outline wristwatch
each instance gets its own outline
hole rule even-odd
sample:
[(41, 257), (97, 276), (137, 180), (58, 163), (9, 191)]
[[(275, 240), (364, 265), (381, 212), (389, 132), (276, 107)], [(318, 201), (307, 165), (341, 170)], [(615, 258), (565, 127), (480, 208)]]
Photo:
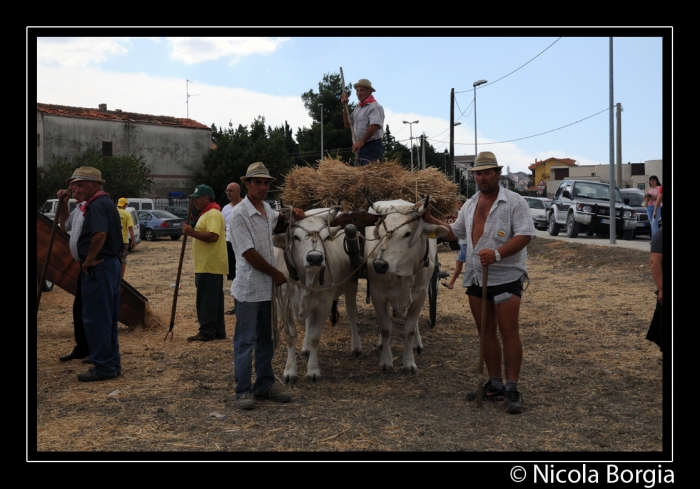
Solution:
[(495, 254), (495, 258), (496, 262), (500, 261), (501, 259), (501, 257), (498, 251), (499, 250), (494, 250)]

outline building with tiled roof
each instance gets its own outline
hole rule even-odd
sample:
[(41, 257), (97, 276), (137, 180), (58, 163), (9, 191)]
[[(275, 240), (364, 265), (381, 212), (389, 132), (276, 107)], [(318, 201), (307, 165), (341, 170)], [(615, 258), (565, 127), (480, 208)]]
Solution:
[(106, 104), (101, 104), (97, 109), (37, 103), (37, 168), (51, 165), (57, 157), (69, 159), (91, 149), (106, 156), (131, 154), (144, 157), (155, 184), (154, 196), (166, 196), (170, 191), (193, 188), (191, 171), (202, 164), (202, 159), (211, 146), (211, 128), (192, 119), (134, 113), (120, 110), (107, 110)]

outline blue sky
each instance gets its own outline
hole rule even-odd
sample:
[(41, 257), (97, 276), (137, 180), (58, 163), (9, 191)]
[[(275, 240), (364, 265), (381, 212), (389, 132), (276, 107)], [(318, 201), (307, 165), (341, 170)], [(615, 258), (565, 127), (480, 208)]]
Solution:
[[(639, 162), (663, 157), (662, 74), (662, 30), (515, 30), (495, 31), (495, 37), (464, 37), (487, 31), (453, 30), (374, 30), (378, 36), (410, 33), (412, 37), (356, 37), (353, 29), (325, 30), (291, 29), (258, 31), (271, 37), (152, 37), (169, 30), (130, 29), (127, 34), (143, 37), (39, 37), (36, 42), (37, 102), (94, 108), (105, 102), (109, 109), (178, 117), (187, 116), (187, 79), (189, 83), (189, 117), (207, 125), (249, 124), (260, 114), (274, 127), (288, 121), (293, 130), (312, 123), (302, 104), (301, 93), (317, 87), (325, 73), (337, 73), (342, 65), (347, 83), (368, 77), (376, 89), (375, 96), (385, 109), (386, 121), (393, 135), (408, 145), (409, 127), (401, 122), (419, 120), (413, 127), (414, 138), (424, 132), (438, 152), (449, 147), (450, 89), (456, 90), (455, 120), (462, 123), (455, 128), (455, 155), (474, 154), (473, 82), (480, 79), (489, 80), (476, 91), (478, 150), (490, 150), (513, 171), (526, 171), (536, 158), (569, 157), (583, 164), (609, 163), (609, 36), (614, 34), (614, 102), (622, 103), (622, 162)], [(236, 29), (218, 30), (196, 29), (191, 34), (214, 36), (236, 33)], [(89, 29), (84, 34), (107, 36), (123, 31)], [(81, 29), (54, 30), (49, 33), (60, 36), (81, 34)], [(179, 29), (177, 35), (191, 33), (186, 29)], [(242, 33), (257, 35), (250, 28)], [(336, 37), (321, 37), (334, 32)]]

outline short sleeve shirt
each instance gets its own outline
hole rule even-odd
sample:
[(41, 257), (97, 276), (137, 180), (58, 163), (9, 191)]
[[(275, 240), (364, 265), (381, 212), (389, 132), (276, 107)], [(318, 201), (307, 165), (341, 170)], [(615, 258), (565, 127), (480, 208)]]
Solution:
[[(484, 233), (475, 246), (472, 243), (473, 218), (480, 196), (479, 191), (462, 206), (457, 218), (451, 226), (453, 232), (460, 240), (465, 240), (467, 247), (463, 284), (466, 288), (471, 285), (481, 285), (483, 271), (478, 254), (483, 249), (497, 249), (512, 239), (515, 235), (525, 235), (535, 239), (536, 233), (528, 204), (521, 196), (500, 186), (498, 196), (491, 208), (484, 227)], [(500, 285), (512, 282), (519, 279), (527, 273), (526, 264), (527, 254), (525, 246), (520, 252), (489, 265), (489, 285)]]
[(377, 102), (373, 102), (361, 107), (358, 105), (354, 110), (352, 116), (352, 123), (354, 128), (356, 140), (359, 140), (363, 137), (370, 125), (379, 125), (379, 129), (373, 133), (371, 140), (381, 140), (384, 133), (384, 110)]
[(121, 234), (121, 225), (116, 205), (110, 199), (108, 195), (102, 195), (94, 200), (88, 205), (80, 235), (78, 239), (78, 253), (81, 260), (86, 259), (88, 254), (93, 235), (102, 232), (106, 232), (106, 239), (101, 249), (97, 255), (98, 258), (106, 256), (119, 256), (123, 248), (123, 244)]
[(134, 226), (133, 218), (130, 213), (124, 209), (118, 208), (119, 216), (120, 214), (121, 227), (122, 239), (124, 244), (128, 244), (129, 240), (129, 235), (128, 228)]
[(232, 234), (232, 243), (236, 259), (236, 276), (231, 287), (231, 293), (237, 301), (246, 302), (257, 302), (270, 301), (272, 297), (272, 277), (254, 268), (242, 255), (250, 249), (255, 249), (270, 265), (275, 266), (272, 238), (272, 233), (277, 223), (279, 213), (272, 210), (268, 204), (263, 202), (264, 209), (267, 217), (258, 212), (246, 196), (239, 204), (235, 206), (231, 215), (230, 226), (237, 231)]
[(211, 209), (200, 216), (195, 227), (196, 231), (208, 232), (217, 234), (220, 238), (215, 242), (208, 242), (195, 238), (193, 244), (194, 265), (195, 273), (222, 274), (228, 273), (228, 260), (225, 239), (225, 226), (222, 213), (216, 209)]
[(70, 233), (69, 246), (73, 259), (80, 262), (77, 245), (82, 229), (84, 217), (80, 205), (78, 205), (69, 215), (66, 221), (65, 230)]
[(230, 218), (234, 207), (229, 203), (223, 207), (221, 211), (225, 222), (226, 232), (226, 242), (232, 242), (231, 232), (230, 225)]

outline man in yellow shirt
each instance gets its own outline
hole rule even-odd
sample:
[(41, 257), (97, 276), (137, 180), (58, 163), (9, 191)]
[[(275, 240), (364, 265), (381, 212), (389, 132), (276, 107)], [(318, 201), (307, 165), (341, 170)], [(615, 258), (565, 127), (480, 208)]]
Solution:
[(126, 198), (120, 198), (117, 205), (118, 210), (121, 223), (121, 227), (123, 246), (120, 256), (121, 264), (121, 278), (124, 277), (128, 252), (129, 250), (129, 237), (131, 237), (131, 249), (136, 248), (136, 241), (133, 228), (134, 224), (131, 214), (126, 209), (128, 202)]
[(219, 206), (214, 200), (214, 193), (211, 187), (203, 184), (197, 186), (194, 193), (188, 196), (194, 198), (194, 207), (200, 212), (195, 228), (183, 222), (183, 235), (194, 237), (193, 248), (194, 266), (195, 270), (196, 302), (198, 321), (200, 325), (198, 334), (188, 337), (187, 341), (207, 341), (226, 338), (224, 313), (223, 275), (228, 272), (228, 262), (226, 245), (225, 222)]

